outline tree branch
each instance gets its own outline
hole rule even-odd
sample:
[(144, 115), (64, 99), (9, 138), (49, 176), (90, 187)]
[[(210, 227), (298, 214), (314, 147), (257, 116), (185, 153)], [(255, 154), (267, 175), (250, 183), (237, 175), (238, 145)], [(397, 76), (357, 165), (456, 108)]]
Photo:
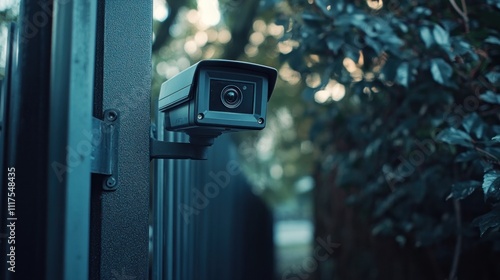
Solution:
[(486, 155), (497, 161), (499, 161), (499, 159), (494, 155), (490, 153), (485, 150), (475, 146), (474, 149), (479, 152), (484, 154), (485, 155)]
[(457, 273), (459, 261), (461, 253), (462, 241), (462, 236), (461, 229), (462, 231), (461, 209), (460, 202), (457, 198), (453, 200), (454, 204), (454, 207), (456, 219), (457, 233), (457, 238), (455, 246), (455, 250), (451, 269), (450, 268), (449, 280), (453, 280), (457, 279)]
[(169, 12), (168, 16), (160, 25), (155, 35), (155, 40), (152, 46), (152, 52), (154, 53), (158, 51), (162, 46), (166, 45), (171, 38), (170, 33), (170, 29), (174, 22), (177, 17), (180, 8), (186, 5), (186, 0), (169, 0), (168, 2)]
[(465, 33), (469, 33), (469, 21), (467, 13), (467, 7), (465, 1), (466, 0), (461, 0), (463, 11), (458, 6), (455, 1), (456, 0), (449, 0), (452, 6), (455, 10), (462, 18), (464, 20), (465, 32)]
[(249, 0), (247, 1), (235, 1), (229, 9), (230, 14), (228, 19), (229, 23), (228, 25), (231, 33), (231, 41), (224, 47), (223, 56), (226, 59), (235, 60), (244, 52), (245, 47), (248, 42), (250, 33), (254, 19), (257, 15), (260, 2), (259, 0)]

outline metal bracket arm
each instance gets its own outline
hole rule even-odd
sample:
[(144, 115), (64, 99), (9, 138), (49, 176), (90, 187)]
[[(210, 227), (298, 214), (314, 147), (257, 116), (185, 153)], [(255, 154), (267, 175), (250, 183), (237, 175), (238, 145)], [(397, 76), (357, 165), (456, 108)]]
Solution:
[(209, 146), (192, 144), (193, 143), (181, 143), (160, 141), (152, 138), (150, 138), (150, 159), (182, 159), (207, 160), (207, 151)]

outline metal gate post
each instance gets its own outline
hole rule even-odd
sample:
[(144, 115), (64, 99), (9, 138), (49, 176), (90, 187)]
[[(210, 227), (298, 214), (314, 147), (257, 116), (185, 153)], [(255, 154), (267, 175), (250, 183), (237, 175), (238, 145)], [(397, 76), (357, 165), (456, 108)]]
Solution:
[(152, 1), (120, 0), (98, 0), (96, 59), (96, 64), (94, 116), (101, 118), (104, 110), (113, 109), (120, 113), (120, 122), (118, 146), (118, 162), (117, 185), (114, 191), (103, 191), (100, 178), (92, 178), (91, 241), (90, 279), (147, 279), (149, 263), (148, 259), (149, 189), (149, 144), (152, 22)]

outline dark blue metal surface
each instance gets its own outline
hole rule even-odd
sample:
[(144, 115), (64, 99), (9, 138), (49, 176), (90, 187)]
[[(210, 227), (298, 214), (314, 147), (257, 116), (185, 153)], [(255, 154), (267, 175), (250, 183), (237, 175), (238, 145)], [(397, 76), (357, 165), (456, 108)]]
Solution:
[[(90, 180), (92, 140), (92, 126), (91, 122), (93, 97), (94, 58), (96, 10), (96, 2), (83, 0), (74, 1), (54, 1), (53, 6), (53, 31), (51, 44), (49, 113), (47, 117), (48, 126), (48, 161), (49, 167), (44, 170), (48, 173), (47, 202), (47, 255), (44, 262), (46, 266), (46, 279), (88, 279), (90, 204)], [(40, 10), (33, 19), (39, 18)]]
[(148, 279), (149, 163), (149, 145), (151, 62), (152, 12), (152, 1), (115, 0), (113, 1), (98, 1), (97, 47), (96, 92), (94, 108), (95, 117), (102, 117), (102, 110), (115, 109), (120, 112), (120, 137), (118, 145), (118, 175), (119, 185), (115, 192), (102, 192), (99, 178), (92, 178), (91, 262), (90, 279)]

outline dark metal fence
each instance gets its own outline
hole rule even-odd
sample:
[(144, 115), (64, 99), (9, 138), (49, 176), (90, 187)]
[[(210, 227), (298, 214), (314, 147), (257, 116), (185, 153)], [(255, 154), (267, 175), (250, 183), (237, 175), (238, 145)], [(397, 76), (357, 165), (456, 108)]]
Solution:
[[(236, 147), (228, 134), (217, 139), (215, 145), (210, 149), (207, 161), (168, 160), (156, 163), (152, 200), (153, 251), (152, 273), (153, 279), (267, 279), (273, 279), (274, 259), (272, 237), (272, 217), (270, 212), (262, 201), (251, 192), (250, 186), (244, 176), (237, 158)], [(167, 132), (163, 137), (160, 132), (160, 137), (171, 141), (185, 141), (184, 137)], [(160, 117), (159, 127), (163, 124)]]

